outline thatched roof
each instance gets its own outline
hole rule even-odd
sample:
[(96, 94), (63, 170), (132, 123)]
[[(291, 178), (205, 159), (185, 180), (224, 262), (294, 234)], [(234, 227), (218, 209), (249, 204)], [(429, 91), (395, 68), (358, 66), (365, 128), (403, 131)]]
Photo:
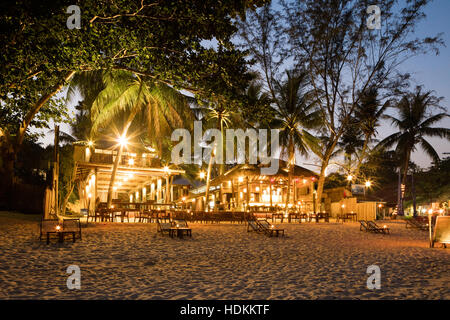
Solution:
[[(236, 179), (242, 176), (251, 178), (257, 180), (266, 180), (283, 178), (284, 179), (288, 178), (287, 162), (282, 160), (278, 160), (279, 164), (276, 174), (272, 175), (261, 175), (261, 167), (269, 167), (270, 164), (265, 165), (259, 164), (255, 165), (251, 164), (241, 164), (236, 166), (224, 173), (224, 175), (214, 178), (210, 183), (215, 184), (232, 179)], [(299, 178), (318, 177), (318, 175), (312, 171), (300, 166), (295, 165), (293, 173), (293, 178)]]

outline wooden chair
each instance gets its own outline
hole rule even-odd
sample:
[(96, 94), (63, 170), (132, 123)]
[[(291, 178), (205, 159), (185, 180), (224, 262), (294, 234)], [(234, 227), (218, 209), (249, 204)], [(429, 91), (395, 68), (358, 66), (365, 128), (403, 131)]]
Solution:
[(49, 235), (55, 233), (56, 229), (56, 228), (59, 224), (59, 220), (57, 219), (42, 219), (40, 223), (40, 233), (39, 240), (43, 240), (42, 239), (44, 235), (47, 239), (47, 244), (49, 241)]
[(165, 221), (165, 219), (159, 219), (158, 217), (157, 222), (157, 232), (161, 233), (161, 235), (164, 235), (164, 233), (170, 234), (171, 226), (172, 228), (172, 223), (169, 221)]
[(66, 231), (71, 232), (75, 232), (76, 238), (81, 240), (82, 239), (82, 235), (81, 224), (80, 219), (63, 219), (63, 230)]

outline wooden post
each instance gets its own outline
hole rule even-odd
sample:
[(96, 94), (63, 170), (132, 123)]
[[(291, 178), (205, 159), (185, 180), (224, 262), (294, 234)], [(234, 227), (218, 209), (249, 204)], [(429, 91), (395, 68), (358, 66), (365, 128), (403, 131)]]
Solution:
[(205, 211), (209, 212), (210, 207), (209, 206), (209, 199), (208, 201), (209, 196), (209, 192), (211, 176), (212, 161), (215, 156), (215, 145), (211, 151), (210, 157), (207, 174), (207, 179), (205, 195), (205, 203), (206, 209)]
[(246, 180), (246, 190), (247, 188), (246, 196), (247, 208), (246, 208), (248, 211), (249, 207), (250, 191), (249, 186), (249, 178), (247, 175)]
[(239, 207), (240, 200), (239, 187), (240, 186), (239, 183), (239, 178), (238, 180), (237, 186), (236, 199), (236, 206)]
[(166, 178), (166, 188), (165, 203), (168, 204), (169, 202), (169, 192), (170, 194), (169, 189), (169, 175), (167, 175)]
[(58, 216), (59, 212), (59, 202), (58, 198), (59, 194), (58, 195), (59, 181), (59, 126), (55, 124), (54, 134), (55, 132), (54, 143), (54, 160), (53, 175), (54, 185), (53, 183), (54, 191), (54, 213), (57, 217)]
[(270, 191), (270, 207), (274, 206), (273, 205), (272, 194), (272, 181), (269, 181)]
[(95, 168), (95, 176), (94, 193), (94, 211), (95, 213), (97, 203), (98, 191), (98, 168)]
[(234, 209), (235, 209), (236, 205), (236, 200), (235, 196), (234, 183), (233, 179), (230, 180), (231, 184), (232, 194), (232, 198), (229, 200), (232, 201), (232, 204), (231, 208)]

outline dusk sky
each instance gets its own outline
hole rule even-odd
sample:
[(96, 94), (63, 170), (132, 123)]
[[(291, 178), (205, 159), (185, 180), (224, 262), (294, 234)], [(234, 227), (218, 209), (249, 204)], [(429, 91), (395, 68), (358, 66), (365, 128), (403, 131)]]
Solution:
[[(446, 108), (447, 112), (450, 110), (450, 20), (449, 16), (450, 12), (450, 0), (434, 0), (427, 8), (425, 12), (427, 16), (426, 19), (421, 21), (417, 28), (416, 37), (433, 36), (442, 32), (446, 47), (442, 47), (438, 56), (431, 53), (413, 58), (407, 61), (402, 65), (401, 70), (410, 72), (412, 75), (412, 88), (416, 85), (423, 85), (425, 90), (434, 90), (436, 96), (444, 98), (440, 105)], [(450, 153), (450, 143), (446, 141), (436, 138), (429, 138), (428, 140), (436, 149), (441, 157), (450, 156), (443, 153), (445, 152)], [(422, 167), (428, 167), (431, 161), (420, 148), (412, 155), (412, 161)], [(394, 132), (394, 130), (388, 122), (384, 122), (378, 129), (379, 136), (376, 138), (381, 139)], [(40, 141), (45, 145), (53, 143), (53, 134), (49, 133)], [(313, 159), (306, 160), (298, 159), (297, 164), (308, 167), (313, 170), (318, 170), (314, 167), (310, 167), (304, 164), (313, 162)], [(438, 127), (450, 127), (450, 117), (439, 123)], [(63, 124), (60, 129), (70, 133), (70, 128)]]

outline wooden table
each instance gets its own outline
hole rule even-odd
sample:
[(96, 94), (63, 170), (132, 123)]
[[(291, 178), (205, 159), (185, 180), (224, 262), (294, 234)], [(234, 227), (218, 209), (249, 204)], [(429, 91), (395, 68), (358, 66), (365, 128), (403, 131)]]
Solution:
[(272, 237), (275, 232), (277, 238), (278, 237), (281, 232), (284, 237), (284, 229), (270, 228), (268, 229), (270, 233), (269, 234), (270, 237)]
[(183, 238), (184, 233), (186, 233), (186, 235), (192, 237), (192, 233), (191, 228), (179, 227), (173, 227), (169, 229), (169, 234), (172, 239), (176, 233), (176, 235), (179, 238)]
[(72, 234), (73, 242), (74, 244), (76, 240), (76, 238), (75, 231), (67, 231), (61, 230), (63, 231), (47, 231), (46, 234), (47, 234), (46, 237), (47, 244), (51, 243), (50, 242), (50, 234), (54, 233), (58, 235), (58, 241), (59, 243), (63, 243), (65, 234)]

